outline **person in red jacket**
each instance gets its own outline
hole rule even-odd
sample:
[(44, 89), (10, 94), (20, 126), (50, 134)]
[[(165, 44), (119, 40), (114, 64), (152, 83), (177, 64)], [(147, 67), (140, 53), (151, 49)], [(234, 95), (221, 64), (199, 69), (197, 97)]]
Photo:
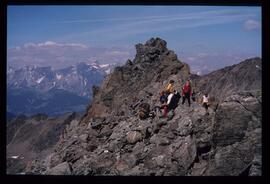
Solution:
[(189, 107), (191, 103), (190, 101), (190, 97), (192, 93), (191, 86), (190, 87), (190, 83), (191, 82), (187, 81), (186, 82), (182, 89), (182, 95), (183, 99), (182, 102), (182, 106), (185, 102), (185, 99), (189, 100), (188, 101)]

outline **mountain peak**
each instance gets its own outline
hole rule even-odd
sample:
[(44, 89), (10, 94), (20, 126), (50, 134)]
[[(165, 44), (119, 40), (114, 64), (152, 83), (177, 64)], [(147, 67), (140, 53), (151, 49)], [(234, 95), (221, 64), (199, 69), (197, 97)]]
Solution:
[(152, 38), (145, 42), (145, 44), (141, 44), (141, 43), (135, 45), (136, 51), (136, 55), (134, 61), (135, 63), (144, 62), (151, 62), (160, 60), (161, 56), (165, 54), (167, 55), (172, 54), (174, 55), (175, 59), (177, 59), (176, 55), (171, 51), (170, 52), (167, 48), (167, 43), (166, 41), (161, 39), (162, 38)]
[(166, 47), (167, 43), (166, 41), (158, 37), (156, 38), (152, 38), (145, 42), (147, 43), (144, 45), (151, 47), (155, 47), (164, 48), (168, 49)]
[[(170, 79), (174, 79), (179, 87), (181, 82), (179, 79), (186, 80), (189, 76), (190, 71), (188, 65), (178, 60), (176, 54), (172, 51), (167, 49), (165, 41), (159, 38), (151, 38), (144, 44), (139, 44), (135, 45), (137, 52), (134, 61), (128, 60), (125, 65), (115, 68), (114, 72), (107, 76), (103, 82), (99, 91), (95, 96), (92, 106), (89, 111), (89, 116), (98, 117), (107, 115), (107, 112), (111, 114), (124, 112), (129, 113), (127, 109), (132, 104), (131, 99), (135, 98), (139, 95), (143, 98), (148, 95), (143, 93), (143, 91), (152, 91), (151, 93), (159, 91)], [(154, 100), (153, 99), (144, 99), (149, 102)], [(151, 89), (147, 89), (151, 87)], [(155, 94), (154, 98), (156, 98)]]

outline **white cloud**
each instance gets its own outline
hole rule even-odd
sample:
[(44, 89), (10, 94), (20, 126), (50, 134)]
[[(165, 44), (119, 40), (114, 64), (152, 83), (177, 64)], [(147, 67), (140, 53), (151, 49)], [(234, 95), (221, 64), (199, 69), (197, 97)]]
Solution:
[(247, 19), (257, 16), (254, 12), (250, 11), (243, 11), (239, 12), (238, 10), (230, 9), (224, 9), (220, 10), (214, 10), (191, 13), (183, 13), (167, 15), (152, 16), (138, 17), (133, 17), (118, 19), (110, 18), (112, 19), (82, 20), (77, 20), (65, 21), (65, 23), (74, 23), (92, 21), (117, 21), (130, 20), (113, 26), (106, 26), (102, 28), (94, 28), (90, 31), (77, 33), (66, 35), (62, 37), (63, 40), (70, 39), (75, 39), (87, 37), (98, 38), (101, 36), (107, 40), (113, 40), (126, 37), (140, 34), (145, 33), (154, 33), (180, 29), (200, 27), (204, 26), (222, 24), (230, 23), (235, 22), (241, 22)]
[(38, 46), (57, 46), (58, 44), (54, 42), (50, 41), (45, 41), (47, 42), (38, 44)]
[(24, 48), (27, 48), (36, 47), (36, 44), (32, 43), (26, 43), (25, 45), (24, 43)]
[(201, 57), (205, 57), (209, 55), (206, 53), (198, 53), (198, 55), (196, 56)]
[(89, 47), (85, 45), (80, 43), (69, 43), (64, 45), (74, 47), (84, 48), (88, 48)]
[[(219, 52), (206, 52), (202, 53), (190, 52), (186, 52), (181, 55), (182, 59), (180, 60), (189, 64), (192, 72), (202, 74), (222, 68), (228, 66), (239, 63), (240, 62), (246, 59), (253, 57), (258, 56), (256, 53), (248, 52), (249, 51), (243, 52), (242, 52), (235, 50), (230, 50), (232, 51), (223, 52), (225, 51)], [(199, 57), (199, 56), (203, 56), (204, 57)], [(260, 54), (259, 57), (261, 57)]]
[(54, 68), (63, 68), (68, 66), (73, 65), (79, 62), (88, 62), (97, 60), (102, 63), (118, 62), (123, 63), (128, 59), (131, 58), (131, 50), (126, 48), (111, 48), (91, 47), (87, 45), (80, 43), (59, 43), (51, 41), (48, 41), (40, 43), (27, 43), (20, 47), (9, 48), (7, 52), (7, 63), (11, 66), (15, 66), (19, 67), (29, 65), (47, 66), (51, 66)]
[(80, 43), (58, 43), (51, 41), (45, 41), (47, 42), (37, 43), (38, 44), (32, 43), (28, 43), (24, 44), (24, 47), (26, 48), (35, 47), (33, 48), (49, 47), (73, 47), (84, 48), (88, 48), (88, 46), (84, 44)]
[(244, 26), (245, 30), (255, 30), (260, 28), (261, 26), (260, 22), (255, 20), (250, 19), (246, 21), (245, 20)]
[(189, 61), (193, 61), (197, 58), (193, 57), (187, 57), (186, 59)]

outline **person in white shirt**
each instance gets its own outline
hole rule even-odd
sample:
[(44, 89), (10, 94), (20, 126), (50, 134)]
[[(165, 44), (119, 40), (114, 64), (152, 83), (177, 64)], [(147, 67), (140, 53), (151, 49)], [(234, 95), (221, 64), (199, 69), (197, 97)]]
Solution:
[(167, 101), (167, 105), (169, 105), (171, 102), (172, 96), (173, 98), (174, 93), (173, 92), (169, 94)]
[(205, 109), (206, 109), (206, 114), (208, 112), (209, 102), (209, 98), (207, 93), (206, 92), (203, 96), (202, 104)]

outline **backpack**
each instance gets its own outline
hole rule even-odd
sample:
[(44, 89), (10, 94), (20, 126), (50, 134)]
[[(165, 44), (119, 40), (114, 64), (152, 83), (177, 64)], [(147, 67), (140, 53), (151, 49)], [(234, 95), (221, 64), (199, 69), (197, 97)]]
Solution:
[(147, 119), (145, 118), (149, 117), (150, 109), (150, 105), (147, 103), (143, 103), (139, 106), (139, 110), (138, 115), (140, 119)]
[(160, 102), (162, 103), (166, 103), (167, 102), (167, 98), (164, 94), (163, 96), (160, 96)]

